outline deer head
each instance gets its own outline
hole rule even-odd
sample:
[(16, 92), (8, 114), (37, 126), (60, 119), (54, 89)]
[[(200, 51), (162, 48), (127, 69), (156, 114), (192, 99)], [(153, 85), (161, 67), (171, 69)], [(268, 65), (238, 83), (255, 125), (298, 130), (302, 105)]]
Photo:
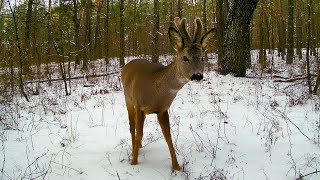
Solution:
[(176, 63), (177, 63), (179, 68), (179, 72), (182, 78), (186, 80), (194, 80), (199, 81), (203, 79), (204, 62), (205, 58), (205, 53), (213, 42), (217, 30), (214, 28), (209, 31), (204, 35), (202, 37), (202, 23), (200, 19), (196, 18), (194, 22), (194, 30), (193, 37), (191, 38), (186, 28), (186, 19), (179, 20), (181, 19), (177, 18), (175, 20), (175, 27), (170, 27), (168, 32), (170, 41), (177, 53)]

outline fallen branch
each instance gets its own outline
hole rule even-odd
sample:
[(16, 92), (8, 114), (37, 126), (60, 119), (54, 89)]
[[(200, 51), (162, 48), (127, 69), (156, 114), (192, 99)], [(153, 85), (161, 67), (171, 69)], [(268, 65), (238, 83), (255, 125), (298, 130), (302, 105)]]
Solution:
[(320, 173), (320, 170), (316, 170), (316, 171), (303, 175), (301, 175), (297, 178), (295, 179), (297, 180), (301, 180), (305, 177), (310, 175)]
[(295, 81), (307, 79), (307, 77), (305, 76), (303, 77), (299, 77), (295, 78), (285, 79), (279, 80), (281, 79), (275, 80), (273, 81), (276, 82), (295, 82)]
[[(73, 77), (67, 78), (67, 80), (73, 80), (77, 79), (92, 78), (101, 77), (117, 74), (119, 74), (119, 72), (112, 72), (114, 73), (101, 74), (95, 75), (97, 74), (89, 75), (85, 75)], [(48, 79), (42, 80), (26, 81), (23, 83), (26, 84), (39, 83), (52, 82), (57, 81), (61, 81), (64, 79), (62, 78), (58, 78), (49, 80)]]
[[(292, 78), (284, 77), (276, 75), (274, 75), (273, 78), (278, 78), (280, 79), (273, 81), (276, 82), (293, 82), (295, 81), (307, 79), (307, 76), (298, 75)], [(312, 75), (311, 76), (316, 77), (318, 76), (314, 74), (310, 74)]]

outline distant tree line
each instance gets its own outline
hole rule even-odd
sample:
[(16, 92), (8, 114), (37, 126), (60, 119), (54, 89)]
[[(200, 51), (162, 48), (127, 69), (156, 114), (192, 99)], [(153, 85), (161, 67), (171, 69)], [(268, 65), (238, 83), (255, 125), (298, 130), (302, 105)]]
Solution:
[[(204, 24), (204, 31), (215, 26), (218, 30), (217, 40), (210, 52), (215, 51), (218, 55), (218, 71), (222, 74), (232, 73), (237, 76), (245, 76), (246, 69), (250, 66), (250, 49), (260, 49), (259, 62), (263, 67), (267, 67), (266, 54), (267, 49), (273, 50), (277, 49), (282, 57), (288, 64), (292, 63), (294, 58), (303, 58), (301, 49), (309, 47), (311, 54), (316, 55), (316, 47), (320, 47), (318, 38), (319, 32), (320, 0), (314, 0), (190, 0), (186, 1), (178, 0), (33, 0), (22, 0), (18, 3), (5, 0), (0, 0), (0, 67), (12, 68), (12, 73), (15, 66), (19, 68), (18, 76), (20, 88), (23, 93), (23, 81), (32, 78), (50, 78), (50, 71), (48, 67), (45, 72), (40, 72), (40, 65), (47, 65), (52, 62), (60, 64), (61, 77), (66, 80), (70, 75), (70, 71), (62, 65), (72, 62), (76, 63), (73, 67), (84, 71), (88, 70), (88, 62), (100, 58), (104, 58), (107, 64), (110, 57), (119, 57), (120, 66), (124, 65), (124, 57), (144, 54), (151, 55), (154, 62), (158, 61), (160, 54), (174, 53), (168, 41), (167, 32), (168, 28), (173, 25), (174, 17), (186, 17), (191, 30), (194, 17), (201, 17)], [(12, 81), (7, 81), (11, 83), (18, 81)]]

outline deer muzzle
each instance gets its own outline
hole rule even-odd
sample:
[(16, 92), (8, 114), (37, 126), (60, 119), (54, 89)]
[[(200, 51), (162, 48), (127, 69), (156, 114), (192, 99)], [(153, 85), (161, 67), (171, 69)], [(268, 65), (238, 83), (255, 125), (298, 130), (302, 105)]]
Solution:
[(197, 74), (193, 74), (191, 78), (192, 82), (194, 80), (199, 81), (203, 79), (203, 74), (199, 73)]

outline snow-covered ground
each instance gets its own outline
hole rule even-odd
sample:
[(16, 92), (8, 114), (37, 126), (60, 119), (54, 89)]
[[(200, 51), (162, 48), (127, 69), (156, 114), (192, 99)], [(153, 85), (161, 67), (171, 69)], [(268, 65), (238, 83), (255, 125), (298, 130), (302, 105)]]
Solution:
[[(131, 179), (242, 179), (246, 180), (267, 179), (286, 179), (291, 180), (316, 171), (320, 169), (320, 100), (318, 96), (307, 98), (305, 91), (306, 87), (303, 80), (289, 83), (277, 82), (269, 74), (257, 75), (252, 72), (248, 72), (250, 78), (236, 78), (231, 75), (223, 76), (211, 71), (205, 74), (204, 81), (200, 83), (189, 82), (178, 94), (169, 111), (172, 135), (179, 163), (182, 168), (180, 172), (172, 172), (170, 154), (155, 115), (147, 115), (144, 128), (143, 146), (139, 152), (139, 164), (135, 166), (130, 166), (131, 152), (131, 143), (127, 113), (122, 89), (117, 75), (90, 81), (95, 86), (89, 87), (82, 86), (89, 82), (82, 80), (71, 81), (72, 92), (70, 96), (65, 96), (62, 83), (58, 82), (51, 86), (42, 85), (42, 91), (39, 95), (31, 97), (31, 103), (19, 97), (12, 103), (14, 108), (11, 112), (16, 115), (19, 121), (18, 130), (1, 130), (0, 163), (0, 179)], [(320, 172), (305, 177), (305, 179), (320, 179)]]

